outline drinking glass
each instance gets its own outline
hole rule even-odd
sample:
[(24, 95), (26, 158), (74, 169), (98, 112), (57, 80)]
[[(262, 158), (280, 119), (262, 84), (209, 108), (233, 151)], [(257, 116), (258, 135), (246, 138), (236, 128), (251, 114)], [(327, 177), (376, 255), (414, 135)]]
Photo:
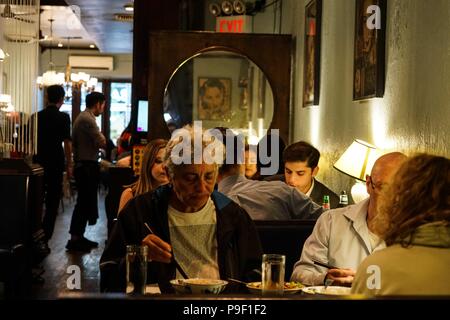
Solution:
[(129, 294), (145, 294), (147, 278), (147, 261), (148, 247), (144, 245), (128, 245), (126, 255), (126, 280), (127, 284), (126, 293)]
[(262, 283), (261, 285), (263, 294), (283, 294), (284, 288), (285, 264), (285, 255), (275, 254), (263, 254), (262, 261)]

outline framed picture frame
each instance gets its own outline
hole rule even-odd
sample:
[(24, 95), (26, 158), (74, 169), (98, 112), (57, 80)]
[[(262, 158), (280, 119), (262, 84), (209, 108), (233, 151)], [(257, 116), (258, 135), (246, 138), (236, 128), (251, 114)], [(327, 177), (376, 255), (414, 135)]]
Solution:
[(305, 8), (304, 57), (304, 68), (303, 72), (304, 76), (303, 91), (303, 107), (306, 107), (319, 104), (320, 90), (320, 64), (321, 30), (322, 0), (312, 0), (307, 4)]
[(386, 0), (356, 0), (355, 25), (354, 58), (353, 79), (353, 100), (362, 100), (377, 97), (383, 97), (385, 86), (385, 44), (386, 22)]
[(197, 118), (200, 120), (217, 120), (219, 121), (230, 117), (231, 111), (231, 87), (232, 83), (231, 78), (209, 77), (198, 77), (198, 95)]

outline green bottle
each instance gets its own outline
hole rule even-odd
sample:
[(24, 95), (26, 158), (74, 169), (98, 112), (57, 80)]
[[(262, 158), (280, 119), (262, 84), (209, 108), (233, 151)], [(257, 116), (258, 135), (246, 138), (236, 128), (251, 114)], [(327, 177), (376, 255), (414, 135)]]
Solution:
[(329, 195), (324, 195), (323, 197), (323, 201), (322, 206), (324, 210), (329, 210), (330, 208), (330, 202)]

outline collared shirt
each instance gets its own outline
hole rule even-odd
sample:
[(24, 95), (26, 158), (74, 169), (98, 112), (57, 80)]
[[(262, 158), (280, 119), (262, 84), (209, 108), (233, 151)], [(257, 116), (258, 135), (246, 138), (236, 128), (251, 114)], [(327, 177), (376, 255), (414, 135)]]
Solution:
[(280, 181), (264, 181), (250, 180), (242, 175), (235, 175), (224, 178), (218, 185), (218, 190), (228, 196), (246, 210), (253, 220), (278, 220), (301, 219), (317, 219), (323, 210), (320, 206), (311, 201), (309, 197), (297, 191), (297, 189), (289, 186)]
[(306, 196), (311, 197), (311, 194), (314, 188), (314, 183), (315, 179), (312, 179), (312, 183), (309, 189), (305, 194)]
[(95, 120), (95, 116), (88, 108), (80, 113), (76, 119), (73, 128), (73, 132), (72, 136), (73, 140), (73, 147), (74, 159), (77, 163), (77, 161), (97, 161), (99, 149), (102, 144), (104, 140), (104, 136), (100, 131)]
[(356, 271), (360, 263), (375, 250), (379, 250), (385, 248), (385, 244), (382, 240), (373, 248), (366, 220), (369, 199), (366, 199), (356, 204), (342, 208), (326, 211), (318, 220), (310, 237), (305, 241), (303, 249), (299, 248), (301, 252), (301, 259), (295, 264), (293, 273), (291, 277), (291, 281), (299, 281), (307, 285), (322, 285), (327, 272), (326, 268), (314, 264), (313, 259), (323, 263), (340, 268), (349, 268)]

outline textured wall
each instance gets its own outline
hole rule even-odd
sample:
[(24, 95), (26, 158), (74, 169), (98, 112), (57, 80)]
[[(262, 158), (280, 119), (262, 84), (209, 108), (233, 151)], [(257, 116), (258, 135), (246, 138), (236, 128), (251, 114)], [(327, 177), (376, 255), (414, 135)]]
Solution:
[(294, 70), (293, 100), (292, 141), (304, 139), (316, 145), (322, 152), (319, 178), (336, 191), (344, 189), (348, 191), (353, 183), (351, 179), (333, 169), (333, 164), (355, 137), (377, 145), (384, 152), (397, 149), (406, 153), (425, 152), (444, 155), (450, 157), (450, 55), (450, 1), (446, 0), (423, 1), (419, 0), (388, 0), (387, 13), (386, 52), (386, 81), (384, 97), (361, 102), (352, 102), (354, 18), (355, 0), (323, 0), (320, 105), (302, 109), (301, 95), (303, 86), (303, 52), (304, 6), (310, 1), (283, 0), (282, 33), (292, 33), (296, 38), (295, 66)]

